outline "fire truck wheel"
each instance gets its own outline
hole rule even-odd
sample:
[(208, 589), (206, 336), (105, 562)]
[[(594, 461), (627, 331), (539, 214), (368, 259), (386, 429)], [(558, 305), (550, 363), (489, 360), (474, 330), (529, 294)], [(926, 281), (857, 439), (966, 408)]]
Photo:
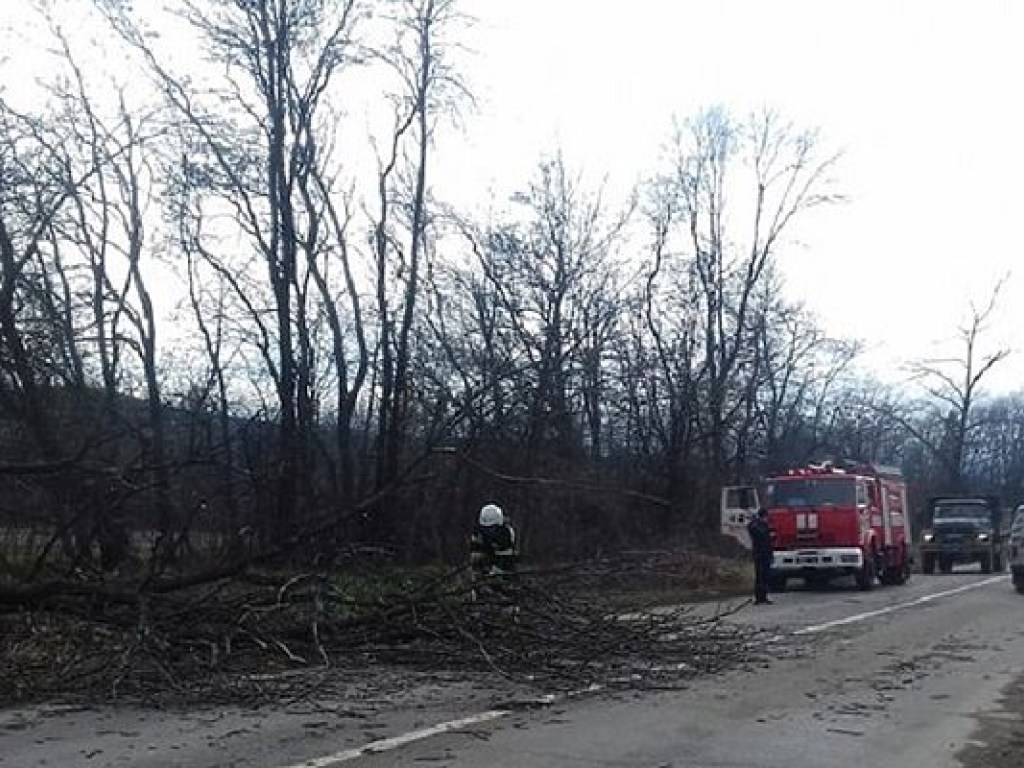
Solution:
[(875, 565), (876, 559), (873, 555), (866, 558), (862, 568), (856, 577), (856, 583), (858, 588), (863, 591), (867, 591), (874, 588), (876, 579), (876, 570)]
[(897, 584), (900, 585), (905, 585), (911, 579), (912, 571), (910, 560), (905, 560), (901, 572), (901, 577)]
[(778, 593), (785, 592), (787, 587), (787, 578), (783, 575), (774, 573), (769, 575), (768, 582), (769, 591)]
[(886, 585), (900, 586), (905, 584), (909, 578), (909, 574), (904, 566), (888, 568), (884, 571), (881, 578), (881, 582)]
[(1003, 573), (1005, 570), (1005, 565), (1001, 553), (996, 553), (993, 557), (993, 568), (994, 572), (999, 573)]
[(938, 564), (939, 569), (942, 573), (947, 574), (951, 573), (953, 570), (953, 562), (952, 558), (948, 557), (940, 557)]
[(922, 561), (922, 569), (924, 574), (933, 574), (935, 570), (935, 561), (936, 559), (934, 554), (924, 554)]
[(994, 565), (994, 555), (991, 553), (987, 553), (980, 558), (981, 573), (988, 574), (992, 573)]
[(905, 585), (911, 577), (912, 572), (909, 554), (904, 546), (899, 551), (899, 556), (896, 565), (888, 570), (891, 578), (888, 583), (892, 585), (899, 586)]

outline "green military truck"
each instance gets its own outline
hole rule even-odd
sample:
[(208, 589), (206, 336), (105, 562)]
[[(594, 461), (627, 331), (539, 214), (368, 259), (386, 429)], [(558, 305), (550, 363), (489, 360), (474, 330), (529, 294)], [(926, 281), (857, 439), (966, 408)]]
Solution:
[(923, 573), (933, 574), (937, 565), (942, 573), (950, 573), (956, 564), (979, 563), (983, 573), (1002, 572), (1004, 568), (1003, 541), (1001, 530), (1002, 511), (998, 498), (991, 496), (936, 496), (929, 500), (928, 524), (921, 533), (920, 554)]

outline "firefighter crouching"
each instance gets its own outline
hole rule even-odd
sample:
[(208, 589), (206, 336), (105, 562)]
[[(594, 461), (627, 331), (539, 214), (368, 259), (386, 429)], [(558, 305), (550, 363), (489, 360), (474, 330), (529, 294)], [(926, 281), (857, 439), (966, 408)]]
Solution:
[(771, 604), (767, 591), (769, 575), (773, 559), (772, 532), (767, 519), (767, 509), (761, 508), (747, 526), (750, 537), (755, 571), (755, 604)]
[(494, 504), (487, 504), (481, 508), (478, 519), (470, 538), (470, 564), (474, 583), (473, 598), (477, 598), (481, 585), (514, 579), (518, 555), (515, 529), (507, 520), (502, 509)]

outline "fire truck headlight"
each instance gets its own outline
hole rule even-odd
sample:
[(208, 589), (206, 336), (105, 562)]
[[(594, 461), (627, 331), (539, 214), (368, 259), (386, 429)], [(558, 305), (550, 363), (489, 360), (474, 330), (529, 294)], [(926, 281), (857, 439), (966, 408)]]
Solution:
[(981, 533), (977, 534), (977, 540), (980, 541), (988, 541), (990, 537), (991, 536), (987, 533)]
[(922, 536), (923, 542), (928, 543), (932, 542), (934, 539), (934, 534), (930, 532), (925, 532)]

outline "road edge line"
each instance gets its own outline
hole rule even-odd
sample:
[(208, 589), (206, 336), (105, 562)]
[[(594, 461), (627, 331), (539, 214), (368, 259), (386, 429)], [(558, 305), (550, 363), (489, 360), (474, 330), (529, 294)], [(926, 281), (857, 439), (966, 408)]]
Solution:
[(435, 725), (367, 743), (360, 747), (344, 750), (333, 754), (311, 759), (283, 767), (286, 768), (325, 768), (359, 758), (393, 750), (411, 743), (466, 727), (492, 721), (510, 715), (513, 710), (499, 710), (495, 709), (458, 719), (444, 722)]
[(814, 634), (836, 627), (851, 624), (904, 609), (992, 584), (1006, 578), (1005, 573), (982, 580), (958, 587), (930, 594), (902, 603), (892, 605), (877, 609), (814, 625), (810, 625), (794, 631), (792, 635), (799, 636)]

